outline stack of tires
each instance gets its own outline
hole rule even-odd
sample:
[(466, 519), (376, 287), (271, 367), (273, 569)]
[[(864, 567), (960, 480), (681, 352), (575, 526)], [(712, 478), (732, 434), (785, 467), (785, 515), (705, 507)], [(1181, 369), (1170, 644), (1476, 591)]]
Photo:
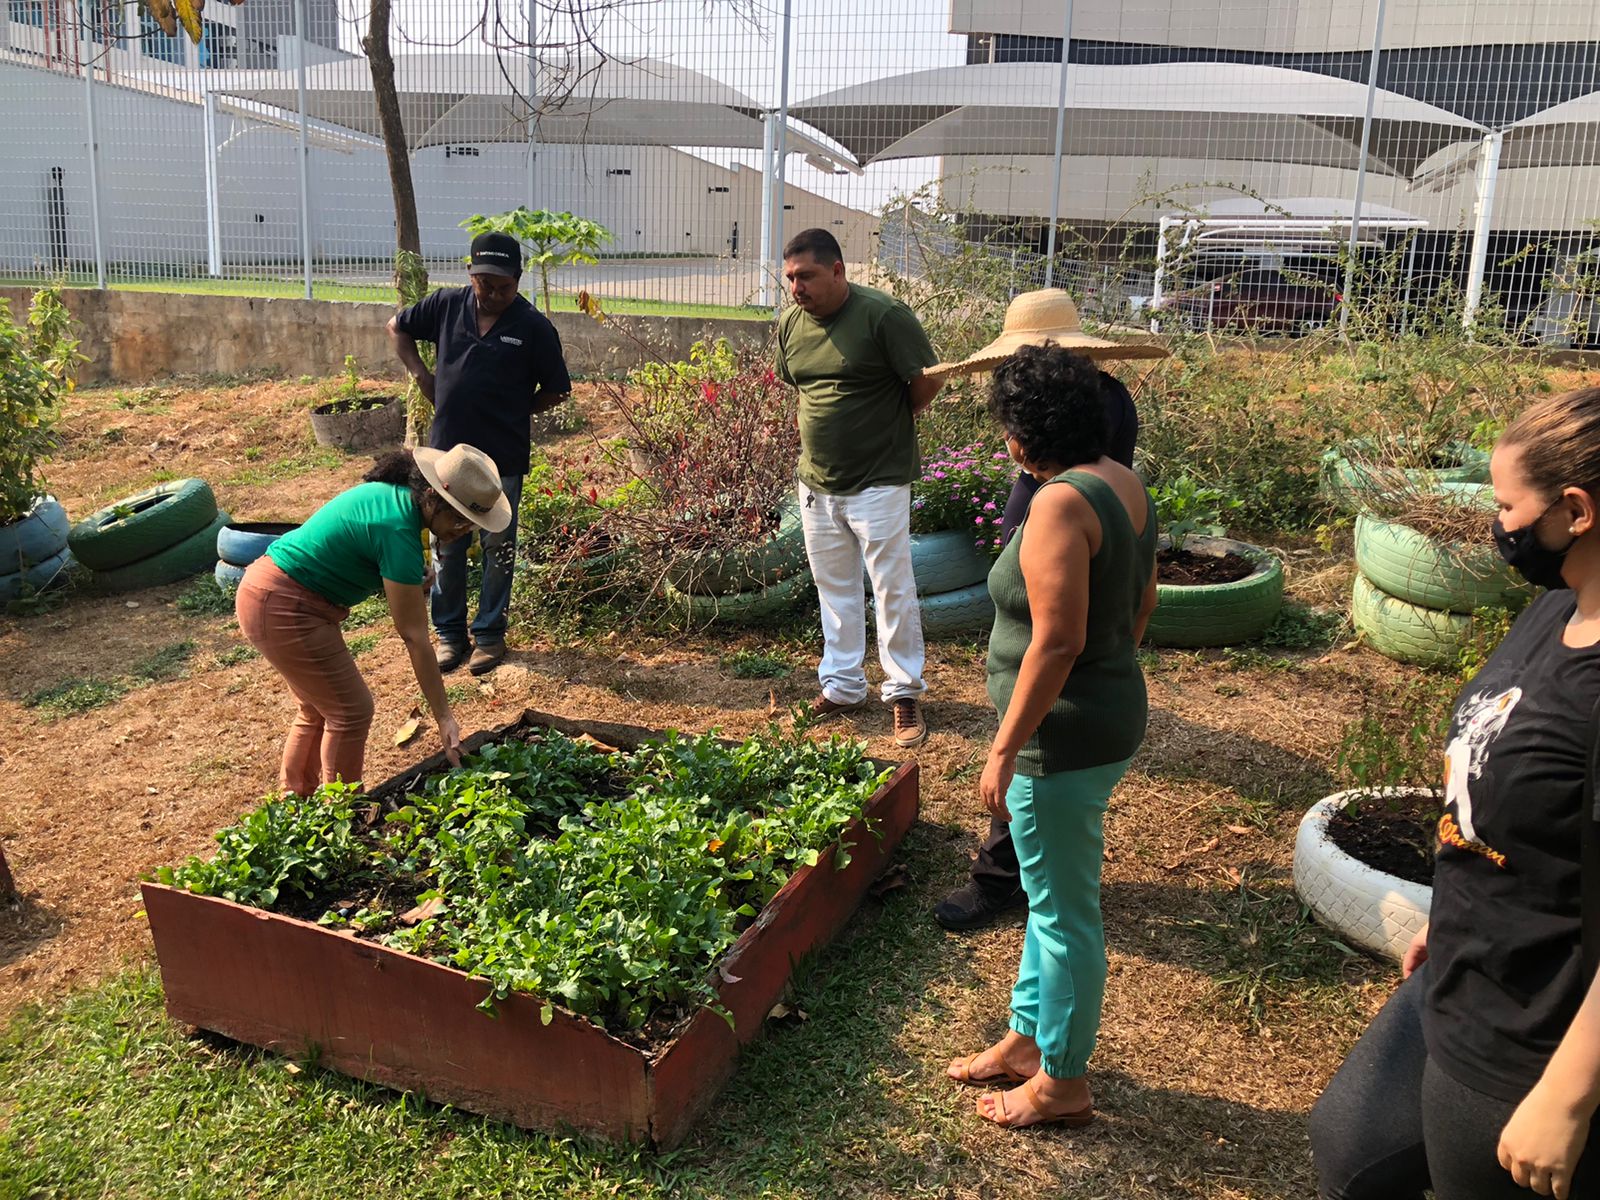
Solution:
[(0, 604), (5, 604), (29, 594), (43, 591), (67, 581), (74, 558), (68, 547), (70, 522), (62, 505), (51, 496), (40, 496), (22, 518), (0, 527)]
[(1358, 440), (1323, 455), (1318, 487), (1323, 497), (1349, 512), (1359, 512), (1370, 506), (1373, 499), (1403, 489), (1428, 490), (1443, 486), (1485, 484), (1488, 480), (1489, 454), (1466, 443), (1448, 443), (1432, 458), (1443, 465), (1431, 467), (1400, 468), (1380, 466), (1363, 460), (1362, 454), (1371, 452), (1371, 444)]
[(216, 543), (217, 562), (213, 573), (219, 585), (229, 591), (236, 589), (247, 567), (266, 552), (267, 548), (277, 539), (299, 527), (297, 523), (226, 523), (217, 534)]
[[(912, 561), (924, 638), (952, 637), (990, 632), (995, 612), (986, 581), (993, 561), (977, 548), (975, 534), (964, 530), (945, 530), (911, 535)], [(869, 593), (868, 608), (873, 609), (869, 583), (864, 581)]]
[(783, 617), (811, 593), (812, 577), (809, 571), (798, 501), (791, 497), (784, 507), (772, 538), (755, 549), (702, 556), (691, 566), (676, 566), (668, 572), (664, 587), (669, 601), (695, 626), (713, 623), (757, 624)]
[[(1355, 536), (1357, 573), (1352, 600), (1352, 622), (1365, 643), (1391, 659), (1429, 666), (1454, 666), (1473, 639), (1475, 612), (1519, 608), (1531, 597), (1531, 589), (1505, 566), (1492, 545), (1443, 542), (1408, 526), (1363, 513), (1357, 517)], [(1479, 485), (1446, 485), (1463, 503), (1478, 506), (1493, 505), (1489, 488)]]
[(108, 592), (123, 592), (171, 583), (210, 570), (217, 559), (216, 535), (228, 521), (228, 514), (219, 511), (212, 489), (201, 479), (183, 479), (162, 484), (109, 505), (72, 527), (67, 543), (76, 559), (91, 571), (94, 588)]

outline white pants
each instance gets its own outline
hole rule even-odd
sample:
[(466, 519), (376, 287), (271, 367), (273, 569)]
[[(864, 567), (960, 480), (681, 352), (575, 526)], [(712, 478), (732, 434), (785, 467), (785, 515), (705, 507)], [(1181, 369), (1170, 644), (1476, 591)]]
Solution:
[(807, 553), (819, 595), (824, 644), (819, 674), (823, 695), (836, 703), (851, 705), (863, 702), (869, 694), (864, 667), (866, 633), (863, 564), (875, 598), (879, 659), (886, 676), (881, 693), (885, 702), (922, 695), (925, 650), (910, 549), (910, 485), (873, 487), (853, 495), (832, 495), (814, 491), (801, 482), (798, 487)]

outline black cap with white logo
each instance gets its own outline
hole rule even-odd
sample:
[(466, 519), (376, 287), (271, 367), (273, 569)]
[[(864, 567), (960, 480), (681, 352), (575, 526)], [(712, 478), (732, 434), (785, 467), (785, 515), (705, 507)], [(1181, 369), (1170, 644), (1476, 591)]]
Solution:
[(469, 275), (491, 274), (515, 278), (520, 276), (522, 269), (521, 247), (519, 241), (509, 234), (498, 232), (485, 232), (476, 236), (471, 243)]

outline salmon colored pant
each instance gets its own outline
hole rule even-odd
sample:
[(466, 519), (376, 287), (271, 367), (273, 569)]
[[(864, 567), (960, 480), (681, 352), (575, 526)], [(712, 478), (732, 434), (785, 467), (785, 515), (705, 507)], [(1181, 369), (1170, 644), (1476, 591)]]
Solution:
[(282, 676), (300, 705), (286, 741), (280, 774), (280, 788), (304, 796), (312, 795), (321, 784), (340, 780), (354, 784), (363, 778), (365, 744), (374, 714), (374, 701), (343, 638), (341, 624), (349, 612), (294, 580), (264, 555), (249, 566), (237, 590), (236, 611), (242, 633)]

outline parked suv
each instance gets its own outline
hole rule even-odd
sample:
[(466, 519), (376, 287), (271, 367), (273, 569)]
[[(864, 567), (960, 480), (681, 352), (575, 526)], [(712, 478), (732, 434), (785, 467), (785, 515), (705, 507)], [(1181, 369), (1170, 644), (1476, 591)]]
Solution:
[(1174, 292), (1162, 299), (1159, 314), (1174, 314), (1188, 328), (1231, 330), (1255, 334), (1303, 335), (1325, 327), (1333, 318), (1343, 297), (1332, 285), (1297, 271), (1286, 275), (1281, 269), (1257, 268), (1225, 275), (1194, 287)]

